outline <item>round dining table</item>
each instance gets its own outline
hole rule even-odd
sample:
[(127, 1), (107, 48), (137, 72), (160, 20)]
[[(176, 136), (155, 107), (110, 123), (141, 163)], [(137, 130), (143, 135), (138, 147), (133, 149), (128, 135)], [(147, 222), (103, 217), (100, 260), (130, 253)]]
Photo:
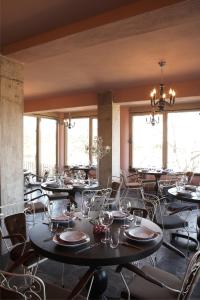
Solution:
[[(80, 231), (85, 233), (90, 237), (90, 241), (88, 245), (79, 247), (68, 247), (59, 245), (54, 242), (52, 233), (46, 224), (37, 224), (31, 229), (29, 235), (32, 245), (41, 255), (50, 259), (64, 263), (84, 266), (88, 266), (87, 276), (90, 274), (97, 273), (101, 276), (97, 276), (96, 280), (93, 284), (93, 288), (92, 290), (95, 294), (96, 300), (104, 292), (107, 286), (107, 277), (106, 273), (103, 269), (104, 266), (118, 265), (127, 263), (137, 261), (149, 256), (159, 249), (163, 241), (163, 236), (162, 231), (159, 226), (147, 219), (142, 219), (142, 226), (149, 229), (157, 234), (153, 240), (146, 242), (135, 242), (127, 243), (122, 230), (120, 234), (120, 241), (119, 245), (115, 250), (108, 245), (101, 243), (102, 234), (93, 234), (93, 226), (88, 219), (82, 218), (81, 213), (76, 213), (76, 220), (70, 224), (71, 230)], [(113, 231), (117, 230), (121, 224), (118, 222), (113, 222), (110, 230)], [(76, 291), (78, 286), (82, 285), (82, 278), (72, 291), (72, 295)], [(95, 247), (90, 247), (90, 245), (95, 245)]]

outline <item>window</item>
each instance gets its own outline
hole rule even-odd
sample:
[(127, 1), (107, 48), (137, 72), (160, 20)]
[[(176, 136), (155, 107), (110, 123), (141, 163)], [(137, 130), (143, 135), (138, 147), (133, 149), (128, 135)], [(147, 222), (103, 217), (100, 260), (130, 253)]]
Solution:
[(168, 159), (167, 164), (168, 168), (172, 168), (174, 170), (179, 170), (184, 171), (191, 170), (194, 172), (200, 172), (200, 136), (198, 132), (200, 125), (200, 117), (199, 112), (177, 112), (175, 113), (168, 113), (168, 134), (167, 138), (168, 140)]
[(96, 162), (95, 158), (91, 155), (90, 151), (86, 151), (86, 146), (90, 146), (92, 143), (94, 137), (97, 136), (97, 119), (95, 118), (91, 118), (88, 117), (84, 118), (73, 118), (73, 122), (75, 122), (75, 126), (74, 127), (70, 129), (66, 129), (66, 164), (71, 166), (76, 165), (84, 165), (95, 164)]
[(36, 173), (36, 135), (37, 123), (37, 119), (36, 117), (28, 116), (24, 116), (23, 124), (24, 130), (24, 143), (23, 147), (24, 157), (24, 168), (34, 173)]
[(159, 115), (160, 122), (154, 126), (146, 123), (146, 119), (147, 115), (136, 115), (132, 116), (132, 160), (131, 164), (133, 168), (145, 168), (151, 167), (160, 168), (164, 166), (169, 169), (173, 169), (175, 171), (187, 171), (200, 172), (200, 136), (198, 133), (198, 128), (200, 128), (200, 111), (185, 111), (183, 112), (165, 112), (161, 115)]
[(41, 118), (40, 123), (40, 165), (39, 169), (43, 175), (45, 170), (49, 170), (51, 174), (52, 173), (53, 173), (56, 167), (56, 146), (57, 126), (57, 121), (53, 119)]
[(162, 137), (163, 130), (162, 121), (162, 117), (163, 116), (159, 115), (160, 122), (154, 126), (146, 123), (147, 114), (142, 116), (132, 116), (132, 139), (133, 143), (132, 148), (132, 165), (136, 168), (143, 168), (153, 166), (158, 168), (162, 167), (162, 143), (163, 135)]
[(50, 171), (50, 174), (53, 174), (55, 170), (57, 159), (57, 155), (56, 151), (57, 145), (57, 121), (53, 119), (36, 117), (30, 116), (24, 116), (24, 168), (27, 169), (33, 173), (43, 175), (46, 169)]

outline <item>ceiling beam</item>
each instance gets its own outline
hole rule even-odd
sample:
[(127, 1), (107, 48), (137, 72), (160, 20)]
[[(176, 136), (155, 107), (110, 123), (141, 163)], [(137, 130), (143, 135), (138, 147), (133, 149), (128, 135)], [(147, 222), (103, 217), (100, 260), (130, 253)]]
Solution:
[(152, 1), (146, 0), (140, 0), (133, 3), (129, 5), (120, 7), (99, 15), (77, 22), (73, 23), (69, 25), (57, 28), (53, 30), (36, 35), (28, 38), (2, 47), (2, 54), (6, 55), (21, 51), (22, 50), (48, 43), (55, 40), (81, 32), (94, 28), (115, 22), (129, 18), (138, 15), (158, 9), (163, 7), (168, 6), (175, 4), (179, 2), (183, 2), (186, 0), (156, 0)]

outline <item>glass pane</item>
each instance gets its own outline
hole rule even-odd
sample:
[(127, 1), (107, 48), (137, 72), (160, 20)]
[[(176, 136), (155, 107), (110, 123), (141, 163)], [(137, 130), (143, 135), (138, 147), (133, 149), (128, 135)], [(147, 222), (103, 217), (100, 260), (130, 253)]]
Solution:
[[(132, 139), (133, 143), (132, 152), (132, 167), (137, 168), (162, 168), (162, 149), (163, 127), (163, 120), (162, 115), (158, 115), (159, 117), (159, 123), (153, 126), (146, 122), (146, 118), (148, 119), (150, 115), (144, 115), (140, 116), (132, 116)], [(157, 115), (154, 117), (157, 118)]]
[(200, 119), (199, 110), (194, 112), (188, 112), (168, 113), (168, 168), (179, 171), (191, 171), (200, 172), (200, 136), (198, 133), (200, 126)]
[[(92, 147), (94, 143), (94, 138), (98, 136), (98, 125), (97, 118), (93, 118), (92, 121)], [(91, 160), (92, 165), (97, 165), (97, 159), (95, 155), (92, 155), (92, 162)]]
[(56, 137), (57, 125), (57, 121), (52, 119), (41, 118), (40, 127), (40, 166), (41, 174), (43, 175), (45, 170), (49, 170), (51, 176), (52, 175), (53, 175), (55, 171), (56, 165)]
[(71, 166), (76, 165), (88, 165), (89, 163), (89, 153), (85, 151), (85, 146), (90, 144), (89, 143), (89, 118), (79, 118), (75, 119), (73, 118), (74, 123), (75, 121), (75, 126), (71, 129), (66, 129), (67, 139), (67, 164)]
[(35, 174), (36, 172), (36, 133), (37, 123), (37, 119), (36, 117), (28, 116), (24, 116), (23, 120), (24, 138), (23, 154), (24, 158), (23, 165), (24, 165), (24, 169), (28, 169), (30, 171)]

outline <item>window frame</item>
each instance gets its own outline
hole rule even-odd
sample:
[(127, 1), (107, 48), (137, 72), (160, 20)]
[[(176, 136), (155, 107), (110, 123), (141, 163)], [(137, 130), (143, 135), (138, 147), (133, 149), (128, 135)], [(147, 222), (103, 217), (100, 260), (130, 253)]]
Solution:
[[(186, 108), (188, 109), (184, 109), (170, 110), (162, 112), (163, 118), (163, 134), (162, 153), (162, 164), (163, 168), (167, 168), (168, 156), (168, 114), (171, 113), (191, 112), (198, 112), (200, 109), (200, 108), (191, 108), (193, 109)], [(139, 116), (150, 115), (149, 110), (144, 109), (143, 112), (138, 111), (136, 112), (130, 111), (129, 114), (129, 134), (130, 132), (129, 139), (129, 163), (130, 169), (134, 169), (136, 168), (132, 165), (133, 157), (132, 155), (133, 151), (133, 144), (132, 135), (133, 133), (132, 128), (133, 130), (132, 121), (132, 117), (135, 116)], [(198, 174), (200, 173), (195, 173)]]
[(35, 117), (36, 119), (36, 174), (39, 174), (37, 175), (42, 176), (41, 171), (41, 159), (40, 161), (41, 155), (41, 147), (40, 143), (41, 131), (41, 125), (40, 127), (41, 120), (42, 118), (51, 119), (56, 121), (56, 169), (58, 166), (58, 146), (59, 148), (58, 141), (58, 131), (59, 121), (57, 118), (53, 117), (40, 115), (41, 116), (36, 115), (26, 114), (24, 114), (24, 116), (28, 116)]
[[(73, 121), (73, 119), (81, 119), (85, 118), (89, 119), (89, 149), (91, 148), (92, 144), (93, 140), (92, 142), (93, 123), (93, 119), (97, 119), (97, 137), (98, 135), (98, 117), (96, 116), (90, 116), (87, 115), (83, 116), (77, 116), (71, 117), (72, 123)], [(64, 126), (64, 161), (66, 166), (68, 166), (68, 155), (67, 151), (68, 135), (67, 133), (69, 129), (66, 128), (66, 126)], [(89, 151), (89, 163), (90, 161), (93, 165), (92, 158), (92, 154), (90, 150)]]

